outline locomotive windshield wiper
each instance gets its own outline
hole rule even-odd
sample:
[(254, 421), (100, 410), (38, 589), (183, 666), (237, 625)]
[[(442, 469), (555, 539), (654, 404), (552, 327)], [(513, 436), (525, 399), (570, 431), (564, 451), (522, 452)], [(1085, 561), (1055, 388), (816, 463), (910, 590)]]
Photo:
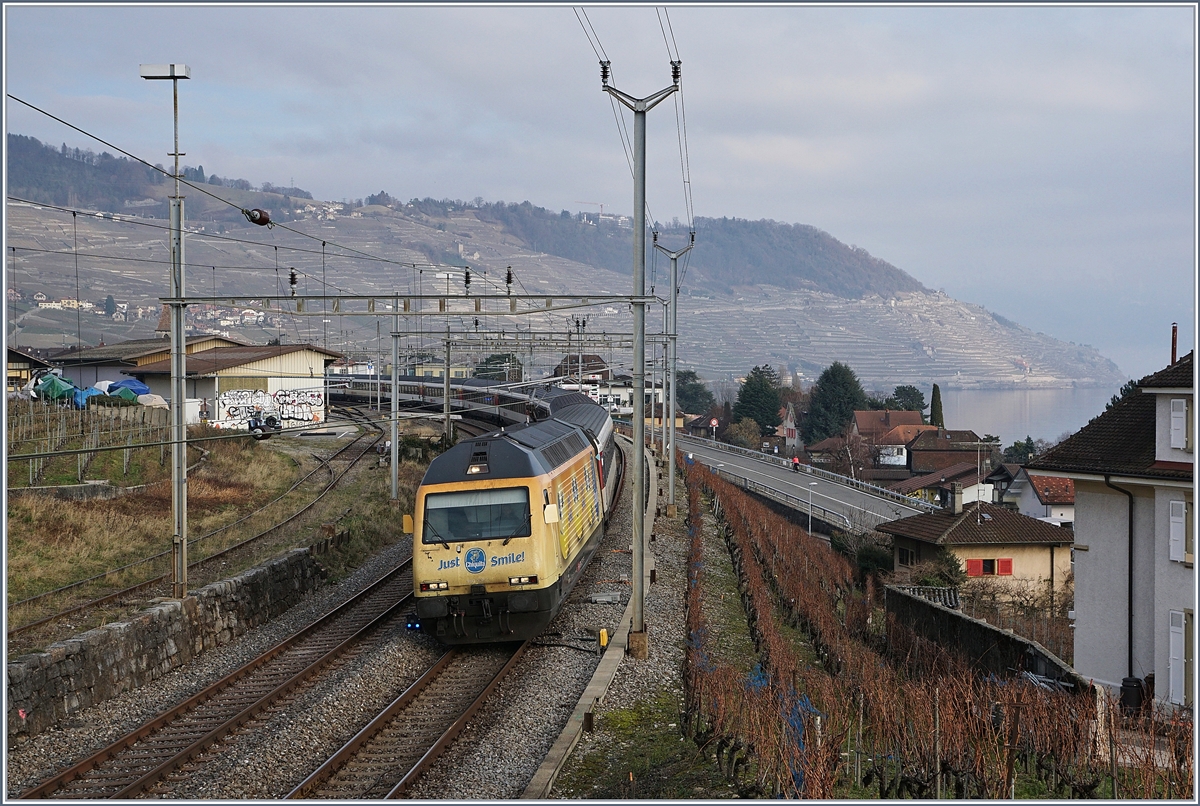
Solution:
[(430, 521), (426, 520), (425, 523), (425, 527), (431, 532), (432, 532), (435, 539), (448, 549), (450, 548), (448, 541), (442, 536), (440, 534)]
[(531, 512), (527, 509), (522, 523), (514, 528), (512, 532), (503, 539), (502, 546), (506, 546), (517, 534), (518, 531), (524, 529), (528, 529), (530, 524), (531, 516)]

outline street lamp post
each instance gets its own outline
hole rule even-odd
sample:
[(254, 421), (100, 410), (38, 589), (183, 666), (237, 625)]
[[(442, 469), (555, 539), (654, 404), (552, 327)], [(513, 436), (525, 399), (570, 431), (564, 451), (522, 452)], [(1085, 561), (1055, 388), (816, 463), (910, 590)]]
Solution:
[(809, 483), (808, 487), (809, 487), (808, 526), (808, 531), (811, 536), (812, 512), (812, 488), (817, 486), (818, 482), (814, 481)]
[(141, 64), (139, 71), (142, 78), (150, 80), (171, 80), (173, 88), (174, 129), (174, 194), (170, 199), (171, 297), (176, 301), (171, 303), (170, 328), (171, 392), (169, 409), (172, 435), (172, 503), (174, 518), (173, 549), (173, 596), (178, 599), (187, 596), (187, 515), (185, 389), (185, 340), (184, 305), (181, 301), (185, 295), (184, 283), (183, 198), (180, 194), (179, 147), (178, 102), (178, 79), (190, 79), (190, 68), (183, 64)]

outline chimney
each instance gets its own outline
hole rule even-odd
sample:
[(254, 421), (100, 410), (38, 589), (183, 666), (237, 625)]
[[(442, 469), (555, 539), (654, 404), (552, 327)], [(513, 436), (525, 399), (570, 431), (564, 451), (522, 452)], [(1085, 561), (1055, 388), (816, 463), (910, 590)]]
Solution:
[(1171, 355), (1171, 365), (1175, 364), (1177, 360), (1177, 323), (1172, 323)]
[(951, 485), (952, 509), (952, 514), (956, 516), (962, 514), (963, 510), (963, 493), (962, 484), (954, 481)]

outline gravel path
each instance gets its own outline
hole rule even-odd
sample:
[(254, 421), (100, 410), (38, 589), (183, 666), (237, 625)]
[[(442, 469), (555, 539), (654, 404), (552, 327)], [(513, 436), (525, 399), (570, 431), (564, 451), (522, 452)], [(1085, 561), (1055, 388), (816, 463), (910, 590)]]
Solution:
[[(599, 661), (596, 634), (601, 627), (615, 632), (631, 592), (630, 494), (625, 490), (600, 549), (557, 618), (441, 760), (410, 792), (410, 798), (485, 799), (518, 797), (561, 731)], [(150, 792), (151, 796), (192, 799), (281, 798), (423, 672), (443, 651), (435, 640), (397, 626), (380, 632), (335, 664), (321, 682), (285, 699), (209, 750), (195, 770)], [(374, 556), (343, 582), (315, 592), (283, 616), (151, 684), (83, 712), (70, 723), (8, 750), (9, 797), (127, 733), (150, 717), (199, 690), (314, 619), (396, 565), (410, 550), (404, 541)], [(665, 536), (650, 545), (656, 559), (658, 582), (649, 588), (645, 616), (651, 634), (650, 657), (644, 661), (625, 660), (607, 698), (610, 704), (633, 701), (647, 685), (678, 687), (682, 658), (684, 541)], [(619, 593), (617, 603), (591, 603), (596, 593)]]

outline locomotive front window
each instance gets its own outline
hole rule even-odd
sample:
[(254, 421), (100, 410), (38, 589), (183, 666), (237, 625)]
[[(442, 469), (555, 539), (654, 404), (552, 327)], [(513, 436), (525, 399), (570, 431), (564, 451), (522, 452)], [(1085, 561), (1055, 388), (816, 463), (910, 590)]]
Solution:
[(514, 488), (437, 493), (425, 496), (422, 543), (430, 544), (523, 537), (532, 535), (528, 489)]

